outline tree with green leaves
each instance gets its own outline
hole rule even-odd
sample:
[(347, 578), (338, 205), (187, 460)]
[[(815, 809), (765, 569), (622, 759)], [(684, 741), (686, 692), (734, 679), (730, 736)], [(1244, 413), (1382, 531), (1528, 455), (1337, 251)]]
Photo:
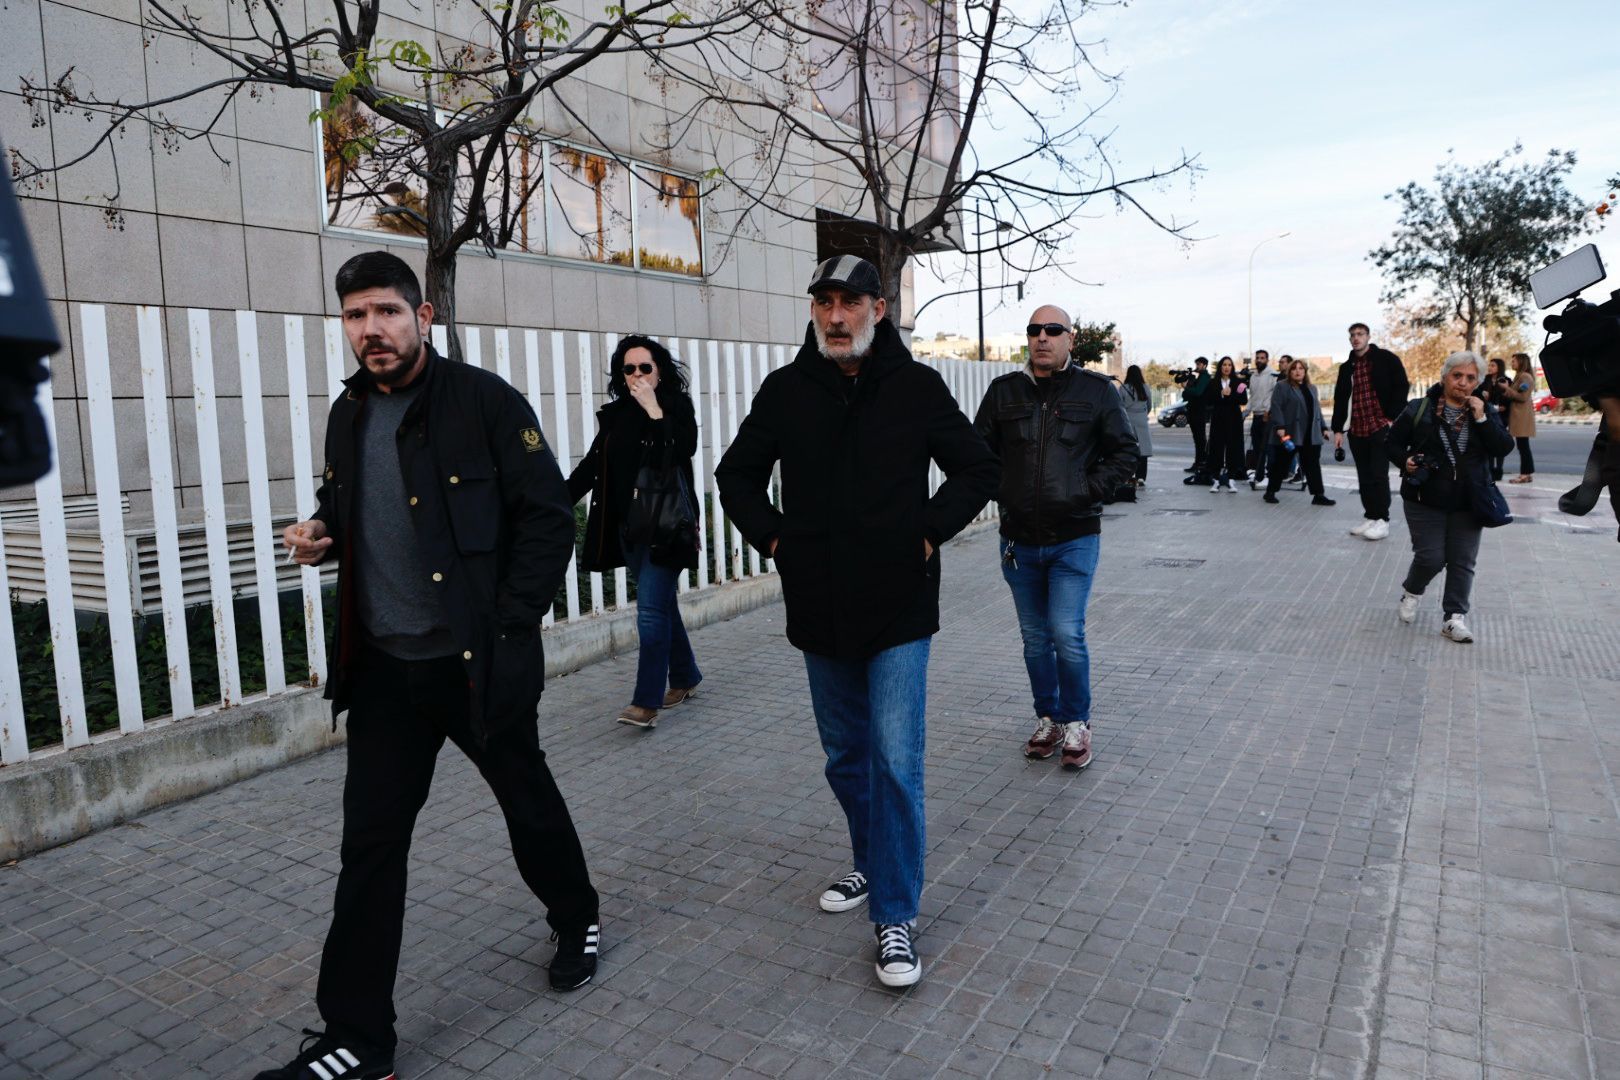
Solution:
[(1076, 322), (1073, 331), (1073, 341), (1070, 354), (1072, 360), (1082, 365), (1100, 362), (1113, 353), (1118, 345), (1115, 323)]
[[(580, 127), (588, 124), (557, 92), (559, 85), (604, 56), (684, 49), (746, 28), (752, 0), (625, 0), (605, 6), (600, 16), (575, 26), (560, 9), (538, 0), (459, 0), (477, 43), (433, 36), (426, 42), (382, 38), (386, 15), (419, 20), (419, 5), (401, 0), (326, 0), (324, 15), (321, 0), (225, 0), (203, 16), (172, 0), (145, 0), (145, 34), (174, 36), (224, 63), (224, 74), (146, 101), (106, 100), (78, 90), (73, 69), (47, 84), (22, 80), (23, 96), (32, 109), (81, 114), (104, 127), (88, 148), (61, 161), (37, 161), (12, 150), (12, 171), (21, 188), (104, 153), (112, 157), (115, 189), (106, 195), (108, 220), (118, 224), (117, 147), (128, 129), (143, 123), (151, 129), (153, 149), (173, 153), (189, 142), (202, 142), (224, 161), (218, 125), (238, 95), (256, 96), (269, 87), (307, 89), (323, 95), (310, 121), (322, 123), (329, 211), (334, 197), (364, 204), (347, 208), (366, 227), (419, 236), (427, 241), (425, 291), (458, 359), (455, 292), (457, 253), (474, 242), (491, 253), (527, 226), (530, 199), (541, 197), (530, 108), (548, 93)], [(184, 100), (219, 104), (204, 127), (182, 126), (165, 113)], [(574, 169), (589, 184), (593, 161)]]
[(1540, 160), (1525, 160), (1518, 144), (1510, 151), (1474, 168), (1450, 159), (1436, 170), (1432, 187), (1410, 182), (1387, 197), (1401, 207), (1396, 228), (1388, 243), (1370, 251), (1368, 258), (1383, 272), (1386, 284), (1380, 300), (1391, 304), (1414, 297), (1420, 300), (1428, 325), (1440, 326), (1453, 322), (1460, 328), (1465, 348), (1473, 349), (1483, 329), (1507, 327), (1525, 316), (1530, 274), (1563, 254), (1563, 247), (1587, 228), (1587, 206), (1570, 191), (1565, 181), (1576, 162), (1574, 153), (1551, 150)]

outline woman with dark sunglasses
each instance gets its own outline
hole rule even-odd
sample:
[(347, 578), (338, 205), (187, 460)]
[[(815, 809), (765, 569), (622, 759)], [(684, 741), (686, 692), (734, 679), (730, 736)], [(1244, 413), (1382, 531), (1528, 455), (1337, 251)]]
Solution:
[(631, 703), (618, 714), (618, 722), (645, 729), (656, 727), (658, 710), (676, 706), (692, 695), (702, 678), (681, 618), (676, 597), (680, 574), (697, 566), (697, 548), (676, 557), (646, 545), (626, 544), (621, 537), (622, 524), (634, 496), (636, 476), (645, 460), (672, 460), (685, 475), (688, 491), (693, 490), (692, 462), (698, 439), (696, 417), (683, 367), (663, 345), (643, 335), (629, 335), (618, 343), (609, 366), (608, 402), (597, 412), (597, 433), (589, 450), (568, 479), (569, 494), (576, 503), (588, 493), (595, 492), (587, 519), (582, 565), (588, 570), (605, 571), (625, 565), (635, 582), (640, 645), (636, 683)]

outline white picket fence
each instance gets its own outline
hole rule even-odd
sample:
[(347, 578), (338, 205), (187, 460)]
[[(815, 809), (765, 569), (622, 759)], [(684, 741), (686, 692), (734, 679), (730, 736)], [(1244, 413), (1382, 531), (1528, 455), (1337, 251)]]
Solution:
[[(113, 366), (105, 305), (74, 305), (80, 329), (89, 454), (86, 469), (97, 507), (99, 554), (94, 570), (102, 576), (116, 690), (118, 729), (95, 737), (99, 741), (244, 702), (232, 592), (257, 594), (267, 697), (286, 693), (279, 598), (280, 522), (306, 519), (315, 510), (316, 441), (325, 424), (325, 409), (351, 365), (338, 319), (316, 319), (326, 385), (312, 396), (307, 370), (306, 316), (283, 316), (279, 340), (261, 342), (262, 317), (253, 310), (233, 313), (241, 413), (240, 445), (234, 428), (225, 434), (245, 455), (247, 513), (251, 521), (252, 586), (234, 588), (227, 540), (233, 509), (226, 501), (213, 321), (225, 313), (189, 309), (185, 314), (209, 600), (219, 675), (219, 703), (200, 706), (194, 701), (186, 622), (174, 452), (182, 429), (172, 420), (163, 308), (134, 308), (149, 475), (121, 473), (115, 423)], [(594, 437), (594, 415), (616, 334), (466, 327), (465, 361), (483, 367), (490, 356), (497, 374), (527, 394), (565, 474)], [(764, 376), (792, 359), (793, 345), (667, 338), (663, 342), (687, 365), (701, 432), (694, 470), (698, 503), (715, 490), (713, 472)], [(71, 561), (60, 474), (54, 470), (35, 484), (38, 537), (64, 751), (91, 742), (76, 628), (75, 593), (87, 569)], [(126, 492), (149, 492), (172, 714), (144, 721), (134, 633)], [(682, 592), (773, 571), (724, 517), (715, 498), (697, 571), (681, 578)], [(11, 604), (0, 604), (0, 766), (30, 758)], [(305, 567), (299, 571), (310, 686), (325, 682), (326, 670), (321, 569)], [(934, 364), (970, 417), (991, 379), (1014, 365), (942, 360)], [(572, 563), (566, 576), (565, 621), (600, 615), (607, 608), (602, 574), (593, 572), (584, 598)], [(284, 366), (288, 429), (267, 431), (263, 377)], [(286, 437), (292, 463), (291, 505), (273, 506), (270, 448)], [(0, 535), (0, 584), (11, 597), (4, 538)], [(40, 390), (41, 406), (55, 433), (50, 383)], [(625, 570), (614, 571), (614, 597), (626, 597)], [(445, 327), (433, 327), (433, 341), (444, 352)]]

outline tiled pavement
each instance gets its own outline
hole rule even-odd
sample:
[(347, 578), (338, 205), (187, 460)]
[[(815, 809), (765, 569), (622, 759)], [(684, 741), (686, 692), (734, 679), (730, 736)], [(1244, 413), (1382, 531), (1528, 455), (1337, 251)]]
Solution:
[[(946, 550), (946, 612), (930, 671), (929, 873), (922, 920), (923, 984), (903, 994), (873, 985), (869, 924), (815, 909), (816, 892), (848, 867), (842, 821), (821, 777), (802, 666), (771, 607), (693, 635), (708, 678), (701, 695), (646, 734), (611, 723), (633, 676), (624, 659), (553, 681), (542, 705), (542, 740), (578, 822), (603, 895), (605, 952), (598, 982), (567, 997), (546, 990), (547, 928), (510, 863), (500, 818), (475, 772), (450, 749), (417, 830), (400, 986), (401, 1077), (457, 1077), (1599, 1077), (1620, 1073), (1620, 735), (1620, 550), (1609, 533), (1530, 523), (1486, 535), (1471, 647), (1442, 641), (1434, 607), (1407, 628), (1392, 613), (1407, 552), (1403, 526), (1379, 545), (1346, 537), (1354, 496), (1332, 511), (1185, 489), (1163, 456), (1145, 501), (1110, 514), (1090, 623), (1096, 692), (1096, 765), (1076, 776), (1019, 757), (1029, 709), (1015, 625), (989, 534)], [(306, 1023), (336, 866), (341, 752), (308, 760), (0, 869), (0, 1077), (238, 1077), (285, 1057)], [(1548, 478), (1518, 508), (1555, 521)]]

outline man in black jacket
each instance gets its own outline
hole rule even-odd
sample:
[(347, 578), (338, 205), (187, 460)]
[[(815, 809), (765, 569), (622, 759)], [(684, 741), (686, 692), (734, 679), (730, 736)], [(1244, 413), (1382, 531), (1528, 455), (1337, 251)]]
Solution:
[(327, 1031), (315, 1032), (288, 1066), (259, 1074), (260, 1080), (380, 1080), (391, 1076), (395, 1039), (392, 997), (402, 935), (408, 853), (414, 821), (427, 796), (438, 752), (448, 737), (476, 764), (502, 807), (520, 875), (544, 905), (559, 946), (549, 969), (552, 987), (571, 990), (589, 980), (596, 967), (598, 901), (571, 818), (538, 746), (536, 713), (545, 671), (539, 628), (573, 552), (574, 518), (562, 477), (524, 397), (496, 375), (439, 358), (424, 338), (433, 317), (411, 269), (394, 255), (369, 251), (346, 262), (335, 278), (343, 326), (360, 366), (331, 408), (326, 437), (326, 467), (314, 517), (288, 527), (283, 538), (295, 561), (307, 566), (338, 559), (338, 612), (326, 697), (349, 714), (341, 863), (332, 922), (323, 953), (316, 1001)]
[[(775, 561), (782, 580), (789, 641), (803, 652), (830, 785), (848, 820), (854, 867), (820, 896), (823, 910), (844, 912), (868, 901), (878, 943), (877, 976), (887, 986), (910, 986), (922, 972), (912, 940), (923, 880), (926, 669), (931, 636), (939, 629), (940, 546), (969, 523), (995, 490), (996, 462), (934, 370), (913, 360), (888, 319), (877, 269), (864, 259), (841, 255), (818, 265), (810, 282), (812, 322), (794, 362), (766, 377), (715, 474), (723, 508), (748, 541)], [(780, 461), (782, 510), (768, 499), (772, 469)], [(940, 466), (946, 481), (929, 497), (929, 462)]]
[(1072, 323), (1063, 309), (1047, 305), (1035, 310), (1028, 326), (1029, 362), (1025, 370), (1001, 376), (991, 383), (978, 410), (974, 427), (1002, 460), (999, 489), (1002, 572), (1015, 601), (1038, 725), (1023, 749), (1031, 759), (1049, 759), (1061, 743), (1063, 768), (1079, 771), (1091, 763), (1091, 695), (1085, 614), (1100, 552), (1100, 515), (1105, 496), (1135, 473), (1138, 446), (1133, 427), (1111, 380), (1071, 362)]
[(1336, 452), (1343, 447), (1348, 416), (1350, 448), (1355, 464), (1365, 520), (1349, 532), (1372, 542), (1388, 537), (1391, 500), (1387, 435), (1390, 426), (1406, 405), (1410, 383), (1401, 361), (1395, 354), (1371, 344), (1368, 325), (1358, 322), (1349, 326), (1351, 353), (1338, 369), (1331, 425)]
[(1196, 357), (1194, 374), (1182, 389), (1182, 397), (1186, 404), (1186, 413), (1194, 444), (1194, 463), (1184, 471), (1194, 474), (1194, 482), (1204, 479), (1207, 469), (1207, 435), (1210, 416), (1210, 410), (1205, 398), (1211, 383), (1208, 357)]

